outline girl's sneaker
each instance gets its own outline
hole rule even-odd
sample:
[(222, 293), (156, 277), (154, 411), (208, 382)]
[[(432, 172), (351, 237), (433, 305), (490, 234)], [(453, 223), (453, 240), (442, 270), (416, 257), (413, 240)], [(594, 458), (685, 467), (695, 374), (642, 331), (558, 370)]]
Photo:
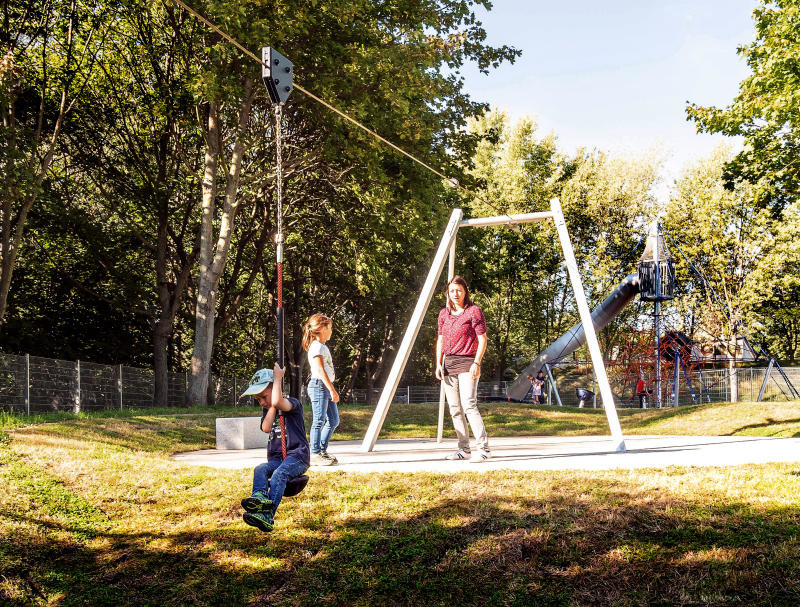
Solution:
[(246, 511), (251, 513), (270, 512), (272, 507), (273, 503), (265, 494), (259, 491), (255, 491), (251, 496), (241, 500), (241, 505)]
[(330, 455), (327, 451), (328, 450), (322, 450), (320, 453), (321, 456), (327, 459), (331, 460), (332, 464), (336, 464), (338, 463), (338, 459), (334, 456)]
[(491, 457), (489, 450), (485, 449), (477, 449), (475, 453), (472, 454), (470, 461), (474, 463), (479, 463), (484, 462)]
[(243, 519), (246, 524), (253, 526), (265, 532), (269, 532), (273, 530), (274, 526), (273, 518), (269, 514), (263, 513), (253, 513), (247, 512), (243, 514)]
[(312, 453), (310, 459), (311, 466), (329, 466), (334, 464), (335, 462), (328, 458), (324, 456), (322, 452), (318, 453)]
[(465, 460), (470, 459), (470, 451), (462, 449), (459, 449), (458, 451), (445, 457), (446, 460)]

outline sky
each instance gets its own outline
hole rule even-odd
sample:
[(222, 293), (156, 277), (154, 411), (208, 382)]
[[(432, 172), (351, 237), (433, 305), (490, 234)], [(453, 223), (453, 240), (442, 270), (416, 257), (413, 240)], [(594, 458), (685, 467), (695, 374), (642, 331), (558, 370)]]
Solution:
[(473, 65), (463, 70), (466, 90), (474, 99), (508, 111), (513, 119), (531, 115), (538, 123), (540, 136), (554, 131), (562, 150), (569, 153), (580, 147), (632, 155), (657, 148), (666, 158), (662, 175), (665, 185), (672, 183), (685, 166), (707, 156), (723, 140), (730, 141), (736, 150), (742, 142), (717, 135), (697, 134), (694, 123), (686, 121), (686, 102), (724, 107), (730, 104), (749, 72), (744, 61), (736, 52), (737, 46), (750, 44), (754, 36), (752, 13), (759, 1), (753, 0), (495, 0), (492, 10), (476, 9), (487, 33), (487, 45), (511, 45), (522, 51), (522, 57), (483, 76)]

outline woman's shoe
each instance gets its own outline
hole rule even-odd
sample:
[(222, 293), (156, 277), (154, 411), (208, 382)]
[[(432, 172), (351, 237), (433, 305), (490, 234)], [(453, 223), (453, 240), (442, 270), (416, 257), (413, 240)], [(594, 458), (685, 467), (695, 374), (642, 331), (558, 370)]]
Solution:
[(474, 463), (481, 463), (487, 461), (491, 456), (489, 450), (483, 449), (479, 449), (471, 455), (470, 461)]

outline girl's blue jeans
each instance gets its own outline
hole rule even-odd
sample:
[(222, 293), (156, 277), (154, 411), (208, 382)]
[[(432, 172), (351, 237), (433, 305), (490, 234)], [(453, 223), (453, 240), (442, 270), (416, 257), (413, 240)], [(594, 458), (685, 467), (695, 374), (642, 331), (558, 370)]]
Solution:
[(253, 479), (253, 492), (259, 491), (267, 495), (272, 502), (272, 513), (273, 517), (283, 496), (287, 482), (294, 477), (302, 475), (308, 468), (304, 462), (293, 456), (289, 455), (285, 460), (274, 459), (258, 465), (254, 470)]
[(308, 383), (308, 392), (312, 407), (312, 420), (310, 430), (310, 449), (312, 454), (317, 454), (326, 450), (331, 436), (339, 424), (339, 417), (337, 404), (332, 401), (330, 393), (322, 381), (313, 377)]

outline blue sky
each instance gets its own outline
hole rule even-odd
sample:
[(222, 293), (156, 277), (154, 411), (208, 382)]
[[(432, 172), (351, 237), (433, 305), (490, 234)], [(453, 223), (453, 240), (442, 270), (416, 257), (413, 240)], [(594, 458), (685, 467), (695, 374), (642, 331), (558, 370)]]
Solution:
[(708, 155), (724, 137), (696, 134), (694, 124), (686, 121), (685, 108), (687, 100), (702, 105), (727, 106), (737, 93), (739, 84), (749, 73), (735, 49), (753, 40), (752, 12), (758, 0), (562, 0), (558, 2), (534, 0), (495, 0), (492, 11), (477, 10), (492, 45), (510, 44), (524, 53), (512, 66), (507, 64), (485, 76), (472, 67), (463, 71), (467, 90), (476, 99), (507, 110), (515, 118), (528, 115), (537, 119), (541, 135), (553, 130), (563, 151), (572, 152), (579, 146), (604, 149), (614, 153), (633, 154), (658, 147), (667, 158), (663, 176), (669, 183), (686, 164)]

